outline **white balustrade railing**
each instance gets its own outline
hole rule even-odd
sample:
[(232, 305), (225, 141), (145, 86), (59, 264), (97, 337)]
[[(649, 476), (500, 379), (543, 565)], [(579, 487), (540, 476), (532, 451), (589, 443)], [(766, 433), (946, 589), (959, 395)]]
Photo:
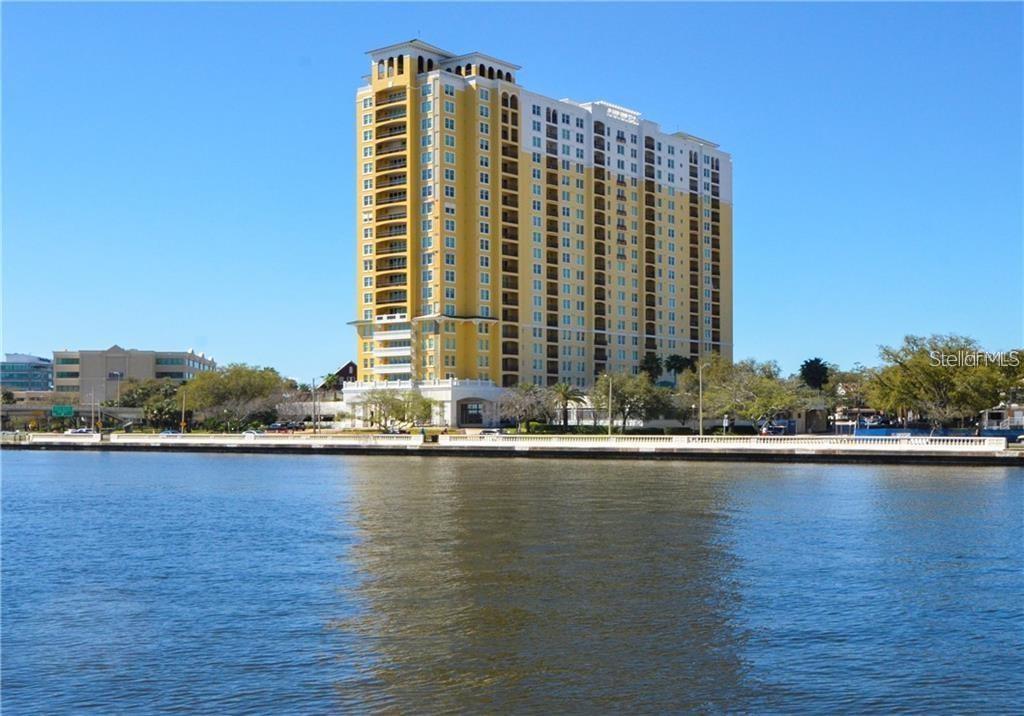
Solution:
[(1006, 449), (1006, 438), (976, 437), (919, 437), (911, 436), (869, 437), (843, 436), (672, 436), (618, 435), (608, 436), (590, 435), (443, 435), (439, 436), (439, 444), (448, 446), (515, 449), (526, 450), (533, 448), (556, 449), (576, 448), (597, 449), (634, 449), (638, 450), (679, 449), (745, 451), (873, 451), (896, 452), (998, 452)]
[(115, 433), (110, 436), (112, 443), (124, 444), (165, 446), (182, 445), (212, 445), (235, 446), (243, 445), (305, 447), (320, 448), (334, 446), (394, 446), (417, 447), (423, 444), (424, 438), (419, 434), (379, 434), (317, 435), (275, 434), (271, 433), (255, 435), (233, 434), (157, 434)]
[[(444, 447), (479, 448), (508, 450), (561, 449), (638, 452), (678, 451), (765, 452), (783, 451), (792, 453), (871, 452), (903, 453), (908, 452), (960, 453), (984, 453), (1006, 451), (1007, 439), (994, 437), (860, 436), (739, 436), (577, 435), (452, 434), (438, 436), (438, 445)], [(129, 445), (168, 446), (267, 446), (323, 448), (334, 446), (380, 446), (421, 448), (426, 441), (422, 434), (235, 434), (163, 434), (115, 433), (108, 436), (110, 443)], [(27, 441), (34, 444), (94, 444), (102, 441), (100, 434), (36, 434), (27, 434)]]
[(86, 444), (99, 443), (102, 436), (98, 433), (72, 434), (59, 434), (29, 433), (27, 442), (34, 444)]

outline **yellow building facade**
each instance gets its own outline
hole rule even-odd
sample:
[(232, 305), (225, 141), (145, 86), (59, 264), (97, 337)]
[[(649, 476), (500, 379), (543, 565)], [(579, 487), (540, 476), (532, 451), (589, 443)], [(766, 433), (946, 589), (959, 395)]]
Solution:
[(478, 53), (456, 55), (417, 40), (370, 51), (370, 75), (356, 93), (358, 314), (353, 324), (359, 333), (358, 362), (361, 382), (476, 379), (507, 387), (522, 382), (549, 385), (559, 381), (586, 388), (602, 372), (636, 372), (646, 355), (697, 357), (714, 352), (732, 358), (732, 158), (714, 143), (683, 133), (666, 134), (638, 112), (603, 101), (581, 103), (538, 96), (517, 84), (518, 66)]

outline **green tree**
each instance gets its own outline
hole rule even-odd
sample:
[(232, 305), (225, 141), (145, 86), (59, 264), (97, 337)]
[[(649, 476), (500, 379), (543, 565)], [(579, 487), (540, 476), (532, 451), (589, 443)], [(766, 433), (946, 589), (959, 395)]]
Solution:
[(581, 404), (585, 402), (586, 398), (585, 394), (579, 389), (566, 382), (560, 382), (548, 388), (550, 399), (557, 407), (561, 415), (563, 431), (568, 429), (568, 416), (570, 404)]
[(263, 421), (276, 415), (276, 407), (292, 387), (274, 369), (267, 367), (260, 368), (243, 364), (232, 364), (215, 371), (201, 372), (182, 387), (177, 402), (180, 407), (182, 394), (186, 403), (200, 419), (219, 425), (230, 431), (244, 426), (258, 418)]
[(146, 422), (153, 426), (166, 428), (178, 426), (181, 416), (181, 403), (176, 399), (174, 390), (168, 395), (155, 395), (148, 399), (143, 407), (143, 415)]
[(2, 391), (2, 404), (7, 405), (15, 403), (15, 397), (13, 392), (4, 388)]
[[(773, 418), (796, 409), (806, 402), (809, 396), (803, 394), (797, 381), (781, 378), (777, 363), (748, 360), (731, 363), (716, 355), (705, 361), (703, 373), (704, 385), (704, 418), (722, 417), (729, 415), (754, 421)], [(696, 404), (697, 374), (687, 374), (681, 389)]]
[(519, 383), (515, 387), (505, 390), (498, 401), (498, 413), (504, 419), (515, 420), (517, 433), (521, 431), (521, 426), (529, 421), (547, 418), (551, 412), (551, 403), (548, 393), (540, 387), (531, 383)]
[[(150, 399), (156, 396), (173, 396), (178, 388), (177, 384), (168, 379), (150, 379), (144, 380), (130, 379), (121, 383), (120, 390), (120, 407), (143, 408)], [(104, 405), (111, 405), (118, 401), (106, 401)]]
[(867, 406), (867, 386), (873, 370), (857, 364), (850, 370), (831, 369), (829, 379), (823, 389), (826, 406), (830, 412), (835, 413), (843, 409), (860, 409)]
[(397, 391), (380, 388), (366, 391), (359, 402), (363, 408), (363, 419), (373, 425), (386, 429), (391, 427), (397, 422), (403, 418), (405, 411), (404, 401)]
[(321, 387), (325, 391), (331, 391), (334, 400), (337, 400), (337, 388), (341, 385), (341, 381), (339, 377), (335, 372), (326, 376)]
[(816, 357), (804, 361), (800, 366), (799, 373), (801, 380), (812, 389), (820, 391), (828, 381), (830, 373), (830, 367), (820, 358)]
[(401, 397), (403, 404), (403, 410), (402, 421), (410, 425), (421, 425), (430, 423), (436, 401), (427, 398), (417, 391), (411, 390), (404, 393)]
[(974, 339), (957, 335), (933, 335), (929, 337), (906, 336), (900, 346), (881, 346), (879, 354), (884, 364), (873, 373), (867, 387), (868, 400), (872, 406), (892, 413), (912, 411), (919, 416), (926, 417), (934, 429), (953, 421), (962, 423), (984, 409), (998, 403), (1000, 394), (1007, 386), (1006, 376), (999, 367), (976, 359), (985, 353)]
[(678, 378), (679, 374), (686, 370), (691, 369), (694, 365), (694, 359), (677, 354), (672, 354), (667, 357), (664, 362), (664, 369), (672, 374), (674, 384), (678, 385)]
[[(670, 409), (670, 391), (655, 387), (647, 373), (641, 372), (635, 375), (605, 373), (599, 376), (590, 395), (590, 399), (596, 410), (609, 415), (609, 419), (613, 424), (615, 417), (620, 418), (623, 432), (629, 419), (640, 419), (644, 420), (656, 417)], [(611, 385), (611, 403), (609, 411), (609, 381)]]
[(648, 375), (652, 383), (659, 378), (663, 371), (661, 358), (651, 351), (644, 355), (640, 365), (640, 371)]

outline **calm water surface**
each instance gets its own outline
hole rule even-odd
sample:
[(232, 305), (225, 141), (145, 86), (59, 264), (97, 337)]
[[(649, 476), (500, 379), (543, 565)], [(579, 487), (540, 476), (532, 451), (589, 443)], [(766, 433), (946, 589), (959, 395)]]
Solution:
[(2, 455), (2, 706), (5, 714), (181, 711), (215, 713), (368, 711), (412, 712), (811, 711), (1021, 712), (1024, 668), (1024, 471), (997, 469), (859, 467), (305, 456), (240, 456), (19, 452)]

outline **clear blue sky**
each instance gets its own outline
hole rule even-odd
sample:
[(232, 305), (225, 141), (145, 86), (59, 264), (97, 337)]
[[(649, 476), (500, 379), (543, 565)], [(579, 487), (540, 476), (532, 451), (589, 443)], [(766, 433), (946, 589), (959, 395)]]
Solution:
[(1021, 4), (707, 5), (390, 5), (322, 4), (3, 5), (3, 350), (45, 354), (64, 347), (196, 348), (219, 360), (271, 365), (303, 381), (353, 357), (354, 243), (353, 94), (368, 67), (363, 51), (416, 36), (459, 53), (476, 49), (521, 64), (520, 84), (554, 97), (607, 100), (636, 108), (668, 130), (683, 130), (718, 141), (735, 157), (735, 355), (778, 360), (787, 372), (812, 355), (845, 365), (875, 362), (878, 344), (898, 342), (905, 333), (957, 332), (972, 335), (992, 350), (1024, 345), (1022, 277), (1022, 8)]

